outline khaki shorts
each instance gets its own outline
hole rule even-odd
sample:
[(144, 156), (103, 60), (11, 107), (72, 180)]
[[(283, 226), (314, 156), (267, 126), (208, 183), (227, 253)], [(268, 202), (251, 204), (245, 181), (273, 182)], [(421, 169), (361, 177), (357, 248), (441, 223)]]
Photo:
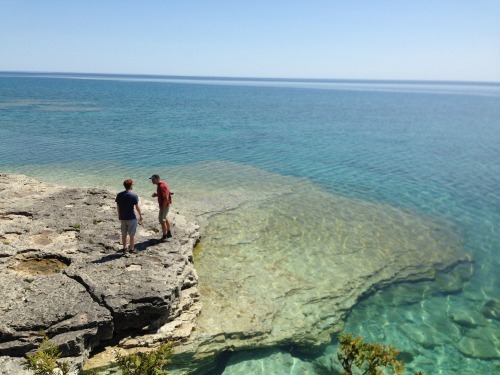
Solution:
[(165, 206), (167, 207), (160, 207), (159, 216), (159, 221), (161, 222), (165, 222), (167, 221), (167, 217), (169, 210), (169, 205)]
[(121, 220), (121, 232), (124, 237), (127, 233), (130, 236), (135, 236), (136, 231), (137, 227), (137, 219), (132, 219), (134, 220)]

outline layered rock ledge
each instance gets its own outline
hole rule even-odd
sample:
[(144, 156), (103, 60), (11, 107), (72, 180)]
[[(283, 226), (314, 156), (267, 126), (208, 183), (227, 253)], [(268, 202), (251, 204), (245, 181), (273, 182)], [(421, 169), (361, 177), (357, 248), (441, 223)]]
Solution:
[(164, 336), (177, 341), (185, 339), (191, 332), (201, 308), (197, 286), (198, 278), (194, 268), (192, 251), (199, 238), (198, 226), (177, 213), (172, 213), (173, 237), (166, 242), (159, 242), (157, 210), (153, 202), (141, 202), (145, 218), (144, 225), (138, 228), (136, 253), (121, 254), (119, 223), (116, 216), (115, 194), (105, 190), (95, 189), (71, 189), (39, 182), (25, 176), (0, 174), (0, 374), (21, 373), (18, 359), (36, 348), (41, 339), (39, 332), (44, 331), (60, 348), (64, 357), (71, 357), (74, 371), (81, 367), (93, 349), (132, 335), (154, 332), (161, 328)]

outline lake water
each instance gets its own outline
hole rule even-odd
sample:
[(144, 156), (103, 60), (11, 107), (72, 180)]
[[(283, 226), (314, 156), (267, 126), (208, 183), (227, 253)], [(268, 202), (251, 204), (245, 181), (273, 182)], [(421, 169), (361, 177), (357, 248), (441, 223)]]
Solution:
[[(259, 234), (254, 226), (235, 228), (220, 222), (231, 220), (227, 201), (283, 188), (302, 191), (307, 186), (300, 201), (289, 202), (280, 212), (300, 210), (301, 206), (320, 208), (316, 188), (331, 195), (384, 204), (452, 224), (474, 261), (471, 277), (452, 292), (436, 292), (431, 282), (397, 285), (376, 292), (358, 303), (346, 320), (346, 329), (371, 341), (380, 341), (403, 350), (408, 369), (443, 374), (500, 373), (500, 280), (498, 271), (500, 263), (500, 84), (486, 83), (220, 79), (210, 78), (0, 73), (0, 172), (23, 173), (46, 181), (75, 186), (99, 186), (118, 191), (124, 178), (134, 178), (137, 192), (150, 195), (151, 187), (148, 177), (153, 173), (165, 175), (183, 214), (197, 217), (205, 231), (203, 252), (209, 252), (213, 237), (238, 238), (243, 230), (258, 238)], [(318, 373), (325, 373), (322, 365), (335, 349), (335, 342), (325, 352), (301, 359), (315, 366)], [(326, 216), (308, 217), (311, 238), (320, 236)], [(275, 373), (293, 373), (279, 361), (273, 364)], [(276, 241), (291, 229), (276, 224)], [(249, 209), (246, 221), (258, 220), (259, 212)], [(200, 282), (208, 271), (199, 265)]]

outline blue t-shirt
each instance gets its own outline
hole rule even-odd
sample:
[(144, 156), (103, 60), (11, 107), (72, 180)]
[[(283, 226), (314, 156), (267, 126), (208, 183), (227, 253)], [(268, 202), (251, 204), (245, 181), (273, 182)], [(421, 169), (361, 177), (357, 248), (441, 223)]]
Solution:
[(120, 212), (119, 219), (122, 220), (132, 220), (137, 218), (134, 211), (134, 206), (138, 204), (139, 200), (138, 195), (130, 191), (123, 191), (117, 195), (115, 201), (119, 206), (119, 214)]

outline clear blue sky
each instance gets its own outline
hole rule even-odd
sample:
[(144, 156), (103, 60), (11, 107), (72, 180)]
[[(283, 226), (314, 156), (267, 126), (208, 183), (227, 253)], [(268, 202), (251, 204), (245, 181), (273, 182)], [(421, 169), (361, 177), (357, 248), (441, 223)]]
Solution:
[(500, 0), (233, 0), (180, 0), (176, 1), (160, 0), (129, 1), (125, 0), (0, 0), (0, 71), (29, 71), (221, 76), (364, 79), (469, 80), (500, 82)]

